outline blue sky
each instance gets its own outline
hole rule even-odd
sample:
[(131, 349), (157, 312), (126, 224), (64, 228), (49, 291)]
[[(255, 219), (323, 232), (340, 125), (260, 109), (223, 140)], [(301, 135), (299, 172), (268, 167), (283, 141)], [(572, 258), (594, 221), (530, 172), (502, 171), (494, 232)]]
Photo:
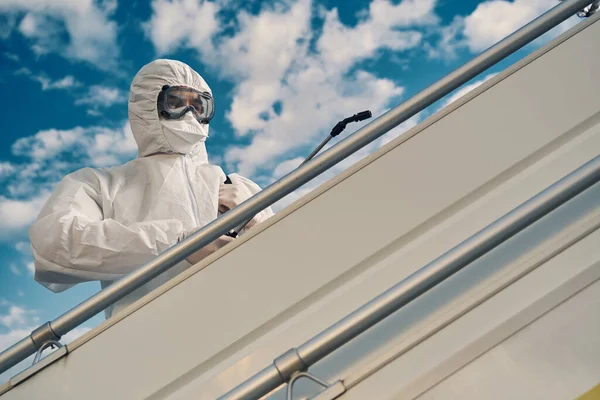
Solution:
[[(337, 120), (369, 108), (376, 117), (421, 90), (532, 19), (558, 3), (554, 0), (400, 0), (251, 0), (154, 0), (150, 1), (86, 0), (5, 0), (0, 3), (0, 106), (3, 111), (0, 152), (0, 252), (3, 262), (0, 271), (0, 350), (6, 348), (44, 321), (51, 320), (100, 289), (97, 281), (80, 285), (58, 295), (35, 283), (27, 230), (57, 182), (68, 173), (85, 166), (106, 166), (120, 164), (135, 157), (137, 150), (127, 123), (127, 93), (131, 80), (139, 68), (156, 58), (172, 58), (188, 63), (206, 79), (214, 93), (216, 109), (207, 146), (212, 163), (221, 165), (226, 172), (239, 172), (266, 186), (294, 168), (328, 133)], [(408, 129), (579, 21), (574, 17), (542, 38), (490, 70), (280, 202), (277, 211)], [(64, 339), (68, 342), (103, 320), (99, 315)], [(1, 384), (14, 371), (0, 375)], [(361, 126), (348, 127), (346, 135)]]

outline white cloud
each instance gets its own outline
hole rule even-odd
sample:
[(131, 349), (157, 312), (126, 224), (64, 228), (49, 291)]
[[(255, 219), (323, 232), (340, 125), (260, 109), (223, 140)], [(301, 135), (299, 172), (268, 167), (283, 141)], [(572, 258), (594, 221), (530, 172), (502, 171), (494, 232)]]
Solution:
[(127, 96), (125, 92), (115, 87), (100, 85), (94, 85), (89, 88), (87, 92), (78, 96), (78, 98), (75, 102), (75, 105), (85, 105), (90, 107), (85, 111), (88, 115), (97, 117), (102, 115), (101, 108), (107, 108), (117, 104), (122, 104), (127, 102)]
[(21, 21), (19, 25), (19, 31), (25, 36), (31, 38), (35, 37), (41, 34), (40, 29), (44, 25), (53, 21), (47, 19), (42, 15), (38, 15), (31, 13), (27, 13)]
[[(466, 38), (468, 47), (474, 52), (478, 52), (483, 50), (501, 40), (521, 27), (551, 8), (557, 5), (557, 0), (515, 0), (511, 2), (503, 0), (493, 0), (480, 3), (474, 11), (465, 18), (465, 23), (464, 34)], [(562, 24), (551, 33), (549, 37), (555, 36), (565, 31), (578, 22), (575, 16), (573, 18)]]
[[(67, 174), (79, 168), (86, 166), (102, 167), (121, 164), (136, 157), (137, 147), (128, 122), (124, 122), (120, 127), (115, 129), (101, 126), (79, 127), (65, 130), (51, 129), (41, 131), (34, 135), (18, 139), (12, 146), (12, 153), (17, 156), (25, 157), (29, 160), (21, 164), (11, 164), (13, 173), (7, 176), (4, 195), (0, 195), (0, 219), (3, 223), (3, 228), (0, 232), (0, 240), (13, 240), (25, 231), (34, 220), (57, 182)], [(25, 254), (29, 254), (28, 242), (18, 242), (17, 249), (22, 248)]]
[(218, 3), (201, 0), (154, 0), (151, 5), (153, 13), (149, 22), (143, 26), (159, 54), (163, 54), (176, 49), (181, 46), (195, 47), (210, 46), (210, 38), (218, 29), (216, 14), (220, 8)]
[[(234, 61), (225, 71), (236, 77), (239, 83), (236, 88), (232, 104), (227, 116), (238, 135), (246, 135), (255, 130), (263, 130), (269, 123), (261, 116), (266, 112), (272, 119), (275, 115), (272, 106), (287, 89), (282, 81), (287, 70), (291, 68), (300, 54), (306, 54), (309, 31), (310, 3), (306, 1), (299, 1), (287, 12), (276, 9), (266, 11), (257, 16), (244, 15), (241, 19), (241, 31), (236, 35), (225, 42), (221, 54), (221, 63), (228, 64), (226, 60)], [(266, 67), (264, 60), (271, 60)], [(288, 113), (289, 110), (284, 109), (283, 113)]]
[(16, 62), (20, 62), (20, 60), (19, 56), (13, 53), (7, 52), (5, 52), (4, 55), (6, 58), (12, 61)]
[(18, 276), (21, 275), (21, 272), (19, 268), (14, 264), (10, 264), (10, 269), (13, 274)]
[(12, 163), (8, 162), (0, 162), (0, 180), (12, 175), (15, 171), (15, 167)]
[[(332, 76), (314, 77), (314, 73), (322, 73), (315, 64), (320, 60), (312, 59), (305, 68), (289, 79), (289, 86), (283, 93), (281, 100), (283, 110), (281, 114), (270, 119), (257, 135), (253, 137), (249, 146), (230, 147), (225, 155), (228, 162), (237, 165), (238, 170), (245, 174), (251, 174), (259, 166), (270, 166), (265, 162), (307, 145), (314, 145), (325, 137), (336, 122), (356, 112), (370, 108), (376, 116), (385, 109), (389, 99), (401, 95), (404, 91), (390, 80), (378, 78), (366, 72), (360, 71), (350, 77)], [(357, 124), (348, 128), (348, 132), (361, 125)]]
[(9, 12), (7, 13), (0, 13), (0, 39), (5, 40), (9, 38), (13, 31), (16, 25), (16, 20), (17, 20), (16, 16), (14, 12)]
[(19, 139), (13, 144), (12, 149), (13, 154), (20, 156), (27, 156), (36, 160), (42, 160), (55, 157), (58, 153), (64, 151), (65, 148), (70, 148), (84, 136), (85, 129), (81, 127), (77, 127), (69, 130), (50, 129), (41, 131), (33, 136), (25, 137)]
[[(337, 121), (358, 111), (370, 108), (376, 116), (389, 107), (389, 103), (402, 95), (404, 89), (391, 80), (379, 77), (359, 69), (352, 69), (361, 61), (378, 57), (381, 50), (386, 49), (401, 54), (420, 45), (422, 35), (417, 29), (435, 24), (438, 20), (433, 11), (435, 0), (405, 0), (397, 4), (389, 0), (374, 0), (355, 26), (346, 26), (340, 20), (336, 9), (328, 10), (320, 9), (316, 16), (313, 12), (316, 8), (311, 0), (280, 1), (273, 5), (263, 5), (260, 12), (253, 14), (243, 11), (237, 12), (234, 26), (218, 27), (220, 7), (227, 9), (225, 3), (209, 6), (207, 2), (199, 2), (154, 0), (152, 17), (145, 27), (158, 52), (165, 53), (183, 47), (196, 49), (201, 59), (224, 77), (235, 82), (232, 104), (227, 116), (237, 136), (249, 136), (249, 144), (234, 146), (227, 150), (224, 157), (227, 167), (248, 175), (271, 168), (275, 168), (284, 160), (296, 157), (300, 149), (304, 149), (323, 139)], [(190, 27), (191, 21), (201, 17), (209, 22), (200, 39)], [(315, 18), (320, 18), (324, 24), (319, 37), (314, 37), (312, 26)], [(176, 35), (164, 35), (174, 26), (183, 26)], [(184, 7), (188, 12), (177, 12), (177, 7)]]
[(14, 247), (18, 251), (22, 254), (29, 254), (30, 250), (30, 246), (29, 242), (24, 241), (20, 241), (16, 243)]
[(86, 113), (91, 116), (98, 117), (103, 115), (102, 112), (99, 111), (94, 109), (88, 109), (87, 108)]
[(369, 6), (370, 21), (375, 25), (380, 24), (390, 28), (437, 23), (438, 19), (432, 12), (435, 5), (435, 0), (402, 0), (398, 6), (387, 0), (373, 0)]
[[(490, 0), (479, 3), (474, 11), (466, 16), (457, 15), (449, 25), (432, 27), (428, 33), (428, 41), (424, 43), (424, 48), (428, 57), (432, 59), (453, 60), (457, 58), (457, 52), (462, 49), (467, 49), (474, 53), (478, 53), (492, 46), (559, 3), (555, 0)], [(579, 20), (575, 15), (532, 42), (531, 46), (535, 47), (540, 46), (577, 24)]]
[[(345, 116), (364, 109), (371, 109), (375, 116), (380, 115), (403, 95), (404, 89), (395, 82), (364, 71), (357, 67), (361, 61), (377, 58), (386, 49), (400, 60), (409, 50), (421, 48), (430, 58), (453, 59), (462, 48), (478, 51), (502, 38), (555, 4), (550, 0), (516, 0), (512, 3), (496, 0), (483, 3), (468, 17), (457, 16), (448, 26), (438, 26), (439, 21), (434, 12), (435, 1), (406, 0), (402, 1), (374, 0), (354, 26), (347, 26), (340, 19), (336, 9), (327, 10), (316, 6), (309, 0), (281, 1), (272, 6), (264, 6), (257, 14), (240, 11), (233, 26), (219, 26), (219, 11), (226, 10), (226, 2), (211, 5), (201, 2), (154, 0), (152, 17), (145, 26), (158, 52), (163, 54), (182, 48), (194, 48), (202, 60), (235, 84), (232, 104), (227, 114), (237, 136), (247, 136), (246, 144), (230, 147), (223, 156), (228, 168), (247, 175), (256, 174), (261, 182), (269, 182), (282, 176), (298, 165), (311, 148), (322, 140), (336, 122)], [(418, 122), (421, 117), (417, 116), (343, 162), (324, 175), (286, 199), (305, 193), (389, 141)], [(445, 106), (476, 87), (483, 80), (457, 90), (444, 101)], [(192, 22), (202, 18), (208, 22), (202, 33), (194, 31)], [(507, 6), (511, 8), (501, 17), (488, 11)], [(324, 22), (322, 30), (312, 30), (314, 21), (319, 18)], [(173, 35), (165, 35), (174, 25), (185, 27)], [(438, 38), (435, 43), (424, 43), (423, 35)], [(177, 7), (185, 7), (187, 14), (177, 13)]]
[(464, 18), (457, 15), (449, 25), (445, 26), (433, 27), (432, 32), (440, 38), (436, 42), (428, 41), (424, 43), (424, 48), (429, 59), (455, 60), (457, 57), (457, 52), (458, 50), (467, 46), (466, 40), (465, 40), (463, 35), (464, 27)]
[(104, 128), (99, 130), (94, 134), (93, 139), (89, 145), (88, 152), (88, 156), (93, 166), (109, 166), (118, 164), (130, 159), (134, 158), (137, 151), (137, 145), (133, 136), (129, 123), (127, 122), (118, 130)]
[[(26, 270), (32, 277), (35, 272), (35, 268), (32, 259), (32, 254), (30, 245), (29, 241), (18, 241), (14, 246), (17, 251), (22, 255), (21, 266), (20, 268), (13, 264), (11, 266), (18, 270), (20, 276), (21, 269)], [(30, 224), (28, 223), (20, 228), (16, 228), (17, 230), (26, 228)], [(3, 239), (2, 235), (0, 235), (0, 239)]]
[(93, 106), (96, 110), (99, 107), (108, 107), (114, 104), (123, 103), (127, 102), (127, 97), (125, 93), (118, 88), (99, 85), (92, 85), (86, 94), (80, 97), (75, 103), (76, 105), (80, 105), (84, 104)]
[(13, 73), (16, 75), (20, 75), (31, 76), (32, 74), (31, 70), (29, 68), (25, 67), (22, 67), (20, 68)]
[(79, 86), (81, 85), (74, 77), (69, 75), (61, 79), (54, 81), (50, 81), (52, 80), (42, 77), (35, 78), (40, 82), (42, 86), (42, 90), (61, 89), (65, 89)]
[(31, 312), (21, 307), (14, 305), (10, 305), (9, 309), (7, 314), (0, 315), (0, 324), (10, 329), (24, 325), (29, 321)]
[(81, 83), (74, 78), (73, 76), (69, 75), (62, 78), (54, 81), (43, 74), (35, 75), (31, 70), (26, 67), (23, 67), (14, 72), (15, 75), (23, 75), (28, 77), (31, 79), (40, 83), (43, 91), (55, 89), (67, 89), (75, 87), (81, 86)]
[(33, 262), (28, 262), (27, 264), (26, 262), (26, 267), (28, 271), (29, 271), (31, 275), (34, 275), (35, 271), (35, 267)]
[[(58, 154), (65, 153), (80, 158), (83, 164), (90, 162), (95, 166), (106, 166), (112, 163), (117, 163), (122, 160), (132, 158), (137, 150), (136, 144), (128, 122), (119, 129), (114, 129), (103, 127), (77, 127), (65, 130), (51, 129), (41, 131), (34, 135), (18, 139), (12, 146), (12, 151), (15, 155), (28, 157), (35, 161), (46, 161), (56, 158)], [(41, 168), (34, 166), (37, 164), (30, 164), (31, 175), (39, 174)], [(70, 163), (62, 163), (52, 160), (54, 166), (69, 167)], [(26, 174), (28, 170), (23, 170), (21, 174)]]
[(15, 249), (23, 256), (23, 268), (27, 271), (33, 276), (35, 272), (34, 264), (32, 260), (32, 256), (31, 247), (29, 241), (20, 241), (15, 244)]
[(0, 14), (7, 15), (24, 14), (18, 25), (19, 32), (31, 41), (31, 48), (38, 56), (51, 52), (56, 52), (70, 59), (89, 62), (101, 69), (108, 70), (114, 67), (119, 56), (119, 52), (116, 40), (117, 36), (117, 24), (111, 19), (116, 7), (116, 1), (72, 0), (4, 0), (0, 5)]
[(51, 53), (51, 49), (49, 47), (45, 46), (40, 43), (36, 43), (31, 46), (31, 48), (32, 52), (38, 57), (44, 56), (50, 53)]
[(0, 219), (2, 222), (2, 231), (0, 231), (0, 239), (14, 239), (13, 233), (27, 228), (35, 219), (49, 195), (47, 191), (43, 191), (30, 198), (22, 200), (8, 198), (4, 196), (0, 196)]
[(386, 0), (375, 0), (370, 3), (368, 17), (353, 27), (346, 27), (339, 19), (337, 8), (326, 12), (325, 23), (322, 34), (317, 43), (317, 47), (322, 55), (323, 62), (328, 68), (345, 70), (360, 60), (373, 57), (376, 51), (385, 48), (397, 51), (401, 51), (415, 47), (421, 42), (422, 34), (416, 31), (399, 29), (413, 26), (433, 24), (437, 21), (433, 13), (434, 0), (405, 0), (396, 6)]
[(99, 3), (99, 8), (104, 12), (110, 15), (111, 15), (117, 10), (118, 4), (117, 0), (100, 0)]

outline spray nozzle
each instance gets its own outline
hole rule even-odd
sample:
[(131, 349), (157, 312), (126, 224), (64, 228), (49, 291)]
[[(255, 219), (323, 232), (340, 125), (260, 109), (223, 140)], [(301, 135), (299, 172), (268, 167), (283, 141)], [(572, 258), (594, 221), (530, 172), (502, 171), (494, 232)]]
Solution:
[(372, 114), (371, 111), (368, 110), (358, 113), (339, 122), (335, 125), (330, 134), (331, 137), (334, 137), (340, 134), (345, 128), (348, 123), (353, 122), (358, 122), (366, 119), (371, 118)]
[(367, 110), (356, 114), (351, 117), (353, 121), (357, 122), (360, 121), (365, 120), (372, 117), (372, 114), (370, 110)]

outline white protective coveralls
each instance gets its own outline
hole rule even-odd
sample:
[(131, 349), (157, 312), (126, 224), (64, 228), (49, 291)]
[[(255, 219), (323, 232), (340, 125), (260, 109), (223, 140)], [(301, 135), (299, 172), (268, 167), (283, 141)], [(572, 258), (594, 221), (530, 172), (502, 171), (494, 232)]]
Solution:
[[(208, 133), (208, 125), (198, 123), (188, 111), (182, 120), (160, 120), (157, 111), (157, 97), (163, 86), (187, 86), (197, 90), (210, 92), (210, 88), (201, 76), (184, 63), (160, 59), (146, 65), (138, 73), (131, 84), (129, 102), (129, 120), (138, 148), (138, 157), (122, 166), (95, 169), (84, 168), (68, 175), (60, 182), (29, 230), (35, 268), (35, 279), (54, 292), (60, 292), (80, 282), (99, 280), (103, 288), (149, 261), (160, 253), (216, 218), (223, 203), (218, 197), (226, 176), (220, 167), (209, 164), (205, 144)], [(183, 261), (110, 307), (104, 312), (108, 318), (189, 267), (191, 263)], [(243, 200), (259, 191), (258, 185), (238, 174), (229, 174), (231, 180), (240, 190), (236, 193), (248, 193)], [(265, 220), (273, 214), (270, 208), (255, 217), (248, 227)], [(216, 240), (212, 251), (228, 242)]]

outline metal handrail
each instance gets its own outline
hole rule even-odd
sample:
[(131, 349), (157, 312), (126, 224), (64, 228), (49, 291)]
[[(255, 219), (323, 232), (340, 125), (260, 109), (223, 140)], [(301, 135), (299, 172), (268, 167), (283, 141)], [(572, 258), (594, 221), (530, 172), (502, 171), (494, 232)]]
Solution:
[(291, 349), (279, 357), (270, 365), (224, 395), (218, 400), (237, 400), (256, 399), (262, 397), (286, 382), (292, 382), (295, 377), (326, 356), (448, 278), (582, 192), (600, 181), (600, 155), (599, 155), (470, 237), (337, 322), (296, 348)]
[[(37, 337), (59, 338), (114, 303), (228, 232), (317, 176), (330, 168), (440, 99), (562, 22), (593, 2), (589, 0), (568, 0), (556, 6), (437, 82), (381, 116), (326, 151), (320, 156), (306, 163), (266, 188), (235, 208), (221, 216), (181, 242), (165, 251), (152, 260), (58, 317), (37, 329)], [(34, 340), (33, 334), (0, 353), (0, 374), (36, 352), (44, 344)]]

